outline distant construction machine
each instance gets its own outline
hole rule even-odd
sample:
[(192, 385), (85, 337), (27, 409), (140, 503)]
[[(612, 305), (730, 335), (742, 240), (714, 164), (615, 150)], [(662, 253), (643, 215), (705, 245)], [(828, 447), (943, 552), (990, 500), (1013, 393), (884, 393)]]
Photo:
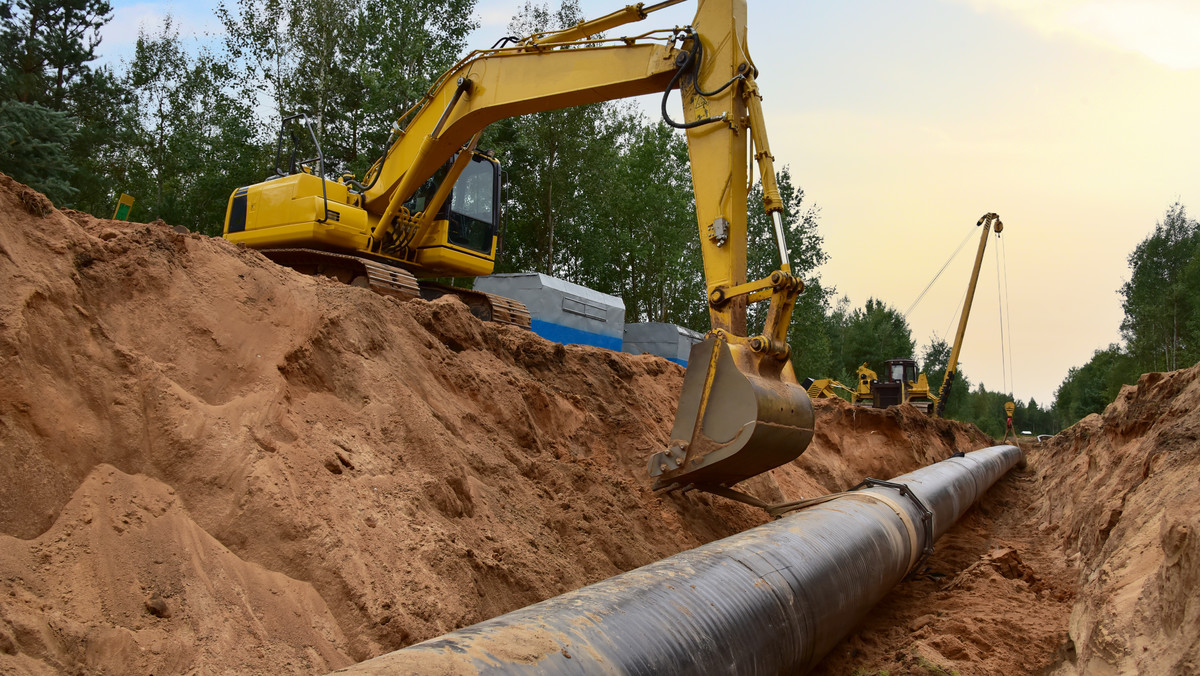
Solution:
[(818, 379), (806, 378), (802, 383), (811, 399), (824, 398), (842, 398), (837, 394), (836, 390), (843, 390), (853, 396), (855, 391), (836, 380), (829, 378)]
[(979, 219), (976, 225), (983, 228), (955, 338), (948, 361), (946, 373), (937, 395), (932, 394), (925, 372), (918, 372), (916, 363), (913, 359), (899, 358), (886, 361), (882, 380), (865, 362), (857, 370), (858, 382), (852, 402), (877, 408), (885, 408), (907, 403), (926, 413), (939, 417), (944, 414), (945, 406), (957, 373), (958, 361), (971, 309), (988, 236), (994, 230), (997, 236), (1003, 231), (1003, 224), (995, 213), (987, 213)]
[(926, 374), (922, 372), (918, 373), (916, 362), (912, 359), (900, 358), (885, 361), (884, 378), (870, 380), (870, 398), (874, 407), (885, 408), (907, 403), (926, 413), (931, 413), (938, 400), (936, 396), (931, 393)]
[[(349, 175), (331, 181), (315, 135), (316, 157), (298, 160), (294, 139), (290, 159), (281, 167), (282, 132), (274, 178), (233, 191), (228, 204), (224, 237), (257, 249), (276, 262), (405, 298), (455, 293), (484, 318), (529, 326), (524, 305), (498, 296), (433, 285), (419, 278), (488, 276), (493, 270), (499, 237), (500, 169), (496, 159), (476, 149), (485, 126), (505, 118), (644, 94), (662, 93), (664, 121), (687, 133), (711, 330), (691, 351), (669, 448), (650, 457), (649, 468), (657, 489), (726, 489), (731, 485), (793, 460), (806, 449), (814, 433), (811, 401), (794, 374), (786, 335), (802, 281), (791, 271), (782, 223), (782, 205), (764, 123), (756, 68), (748, 53), (745, 0), (700, 0), (691, 26), (648, 31), (626, 38), (594, 38), (682, 0), (666, 0), (650, 6), (637, 4), (570, 28), (502, 41), (493, 49), (472, 52), (435, 81), (425, 96), (400, 118), (386, 151), (360, 181)], [(764, 209), (773, 221), (781, 265), (762, 280), (747, 280), (747, 199), (754, 163), (762, 180)], [(747, 305), (769, 300), (763, 333), (747, 336)], [(667, 115), (667, 95), (681, 91), (684, 121), (676, 122)], [(650, 238), (652, 224), (641, 224)]]

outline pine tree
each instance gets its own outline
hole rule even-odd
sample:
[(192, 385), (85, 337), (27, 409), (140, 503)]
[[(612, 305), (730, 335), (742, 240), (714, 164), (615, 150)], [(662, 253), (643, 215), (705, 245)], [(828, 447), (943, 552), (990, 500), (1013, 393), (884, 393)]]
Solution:
[(110, 20), (112, 8), (107, 0), (5, 0), (0, 9), (0, 44), (3, 73), (8, 95), (24, 103), (37, 103), (59, 111), (67, 109), (70, 87), (89, 70), (89, 63), (97, 58), (95, 51), (100, 42), (99, 29)]
[(73, 123), (65, 113), (54, 111), (39, 105), (12, 101), (0, 102), (0, 167), (14, 179), (44, 193), (56, 204), (63, 204), (70, 200), (77, 192), (68, 179), (74, 172), (68, 148), (77, 133)]

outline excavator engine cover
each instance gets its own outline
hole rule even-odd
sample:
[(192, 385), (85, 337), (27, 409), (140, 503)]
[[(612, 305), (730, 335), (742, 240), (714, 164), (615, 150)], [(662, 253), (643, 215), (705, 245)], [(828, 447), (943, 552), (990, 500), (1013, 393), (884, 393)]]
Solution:
[(657, 479), (653, 488), (729, 486), (789, 462), (803, 453), (813, 437), (814, 413), (808, 394), (796, 380), (789, 361), (755, 353), (746, 346), (732, 345), (719, 335), (710, 335), (692, 347), (669, 448), (653, 455), (649, 462), (649, 473)]

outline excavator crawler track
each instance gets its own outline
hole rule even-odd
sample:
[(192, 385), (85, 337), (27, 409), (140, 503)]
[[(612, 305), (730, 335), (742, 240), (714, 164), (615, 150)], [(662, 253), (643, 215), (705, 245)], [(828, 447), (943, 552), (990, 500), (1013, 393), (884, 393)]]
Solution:
[(261, 249), (263, 254), (276, 263), (306, 274), (329, 276), (351, 285), (367, 287), (383, 295), (393, 296), (407, 301), (421, 297), (420, 287), (415, 277), (405, 269), (356, 256), (303, 248)]
[(525, 305), (518, 301), (493, 294), (428, 282), (421, 284), (408, 270), (364, 257), (303, 248), (278, 248), (260, 250), (272, 261), (306, 274), (330, 276), (348, 284), (365, 287), (383, 295), (393, 296), (403, 300), (422, 298), (429, 300), (448, 294), (454, 294), (469, 307), (474, 315), (485, 321), (514, 325), (527, 329), (531, 326), (530, 314)]
[(531, 318), (527, 307), (519, 301), (490, 293), (427, 282), (421, 285), (421, 295), (428, 300), (448, 294), (455, 295), (466, 304), (474, 315), (485, 321), (514, 325), (529, 330), (531, 326)]

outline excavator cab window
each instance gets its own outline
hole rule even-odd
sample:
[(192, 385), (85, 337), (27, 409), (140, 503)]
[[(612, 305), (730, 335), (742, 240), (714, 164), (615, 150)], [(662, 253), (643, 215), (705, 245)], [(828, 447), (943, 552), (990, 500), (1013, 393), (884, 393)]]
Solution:
[[(433, 176), (428, 179), (404, 205), (408, 209), (409, 213), (414, 215), (424, 212), (428, 204), (445, 178), (453, 161), (452, 159), (436, 171)], [(447, 210), (444, 204), (438, 215), (438, 220), (445, 220)]]
[(497, 202), (499, 174), (496, 163), (476, 155), (463, 171), (455, 185), (450, 200), (449, 226), (448, 239), (450, 243), (484, 253), (490, 253), (493, 239), (498, 225), (498, 206)]
[(889, 378), (889, 382), (903, 382), (905, 379), (905, 365), (901, 363), (894, 363), (890, 365), (891, 372)]
[(911, 363), (905, 365), (904, 369), (905, 373), (905, 381), (908, 382), (915, 383), (917, 379), (917, 372), (916, 365)]

